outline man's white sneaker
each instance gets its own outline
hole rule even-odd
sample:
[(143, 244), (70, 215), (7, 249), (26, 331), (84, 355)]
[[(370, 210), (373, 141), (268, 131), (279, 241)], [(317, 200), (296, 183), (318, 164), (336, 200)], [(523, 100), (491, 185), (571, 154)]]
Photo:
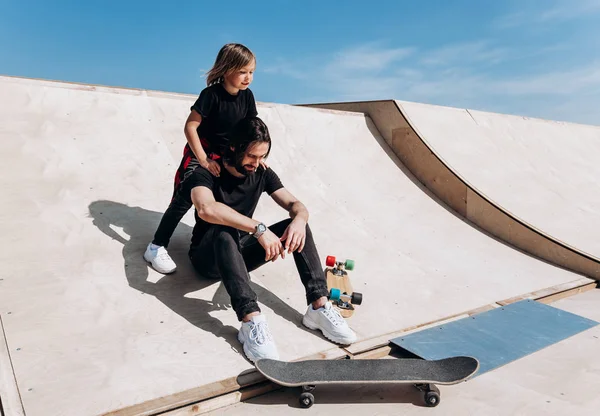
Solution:
[(279, 355), (274, 341), (267, 323), (266, 318), (263, 314), (252, 316), (251, 321), (243, 322), (238, 334), (238, 340), (243, 346), (244, 352), (250, 361), (255, 362), (259, 359), (266, 358), (279, 359)]
[(143, 256), (145, 260), (151, 264), (154, 269), (160, 273), (167, 274), (174, 272), (176, 268), (176, 265), (169, 255), (165, 247), (161, 246), (157, 246), (151, 243), (147, 247), (147, 248)]
[(329, 300), (324, 306), (315, 310), (310, 304), (302, 320), (303, 325), (313, 330), (321, 330), (325, 337), (334, 342), (345, 345), (349, 345), (356, 341), (357, 337), (355, 333), (351, 330), (346, 321), (332, 305)]

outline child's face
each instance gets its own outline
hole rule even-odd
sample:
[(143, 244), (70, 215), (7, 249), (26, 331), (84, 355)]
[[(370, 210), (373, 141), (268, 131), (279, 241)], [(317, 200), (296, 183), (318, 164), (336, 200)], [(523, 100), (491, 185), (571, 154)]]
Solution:
[(226, 83), (237, 89), (242, 90), (247, 89), (253, 80), (253, 76), (255, 69), (255, 62), (251, 62), (251, 63), (244, 67), (236, 71), (231, 72), (224, 77)]

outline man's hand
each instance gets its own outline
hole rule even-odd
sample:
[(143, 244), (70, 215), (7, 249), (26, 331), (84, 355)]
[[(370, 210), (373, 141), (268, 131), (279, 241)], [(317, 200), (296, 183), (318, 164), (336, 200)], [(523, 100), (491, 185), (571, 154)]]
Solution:
[(204, 168), (208, 170), (211, 174), (217, 177), (219, 177), (220, 173), (220, 164), (215, 161), (209, 158), (205, 158), (207, 159), (199, 160), (200, 165)]
[(271, 230), (267, 229), (258, 239), (258, 241), (265, 250), (266, 254), (265, 261), (275, 261), (280, 255), (285, 259), (285, 252), (282, 244), (278, 236), (274, 234)]
[(304, 247), (306, 238), (306, 223), (302, 218), (296, 217), (290, 224), (285, 231), (282, 237), (281, 236), (281, 241), (285, 241), (285, 245), (284, 252), (292, 253), (297, 250), (299, 254)]

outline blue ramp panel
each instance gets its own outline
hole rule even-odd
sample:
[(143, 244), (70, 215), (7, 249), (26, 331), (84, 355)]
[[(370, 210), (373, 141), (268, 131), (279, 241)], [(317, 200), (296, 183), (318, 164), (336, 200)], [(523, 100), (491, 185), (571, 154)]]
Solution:
[(598, 325), (596, 322), (532, 300), (524, 300), (480, 314), (396, 338), (390, 341), (397, 345), (424, 359), (433, 360), (457, 356), (471, 356), (479, 360), (480, 368), (476, 375), (479, 375), (513, 361)]

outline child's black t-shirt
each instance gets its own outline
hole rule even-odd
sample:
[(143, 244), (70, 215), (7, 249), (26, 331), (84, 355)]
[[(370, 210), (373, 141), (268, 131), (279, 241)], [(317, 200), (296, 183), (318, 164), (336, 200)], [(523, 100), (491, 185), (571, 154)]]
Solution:
[(200, 94), (198, 98), (191, 108), (197, 112), (202, 116), (202, 121), (197, 130), (200, 138), (208, 142), (210, 149), (204, 150), (221, 154), (222, 147), (227, 146), (229, 141), (228, 136), (229, 131), (242, 119), (246, 117), (252, 117), (257, 115), (256, 103), (251, 89), (239, 90), (238, 95), (230, 95), (221, 83), (217, 83), (205, 88)]

